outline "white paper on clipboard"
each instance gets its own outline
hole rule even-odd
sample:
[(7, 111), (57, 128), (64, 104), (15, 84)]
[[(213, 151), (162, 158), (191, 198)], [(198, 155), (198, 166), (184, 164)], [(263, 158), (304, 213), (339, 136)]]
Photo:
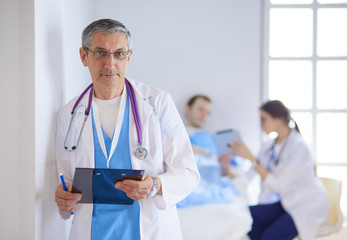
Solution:
[(225, 153), (230, 152), (230, 149), (228, 148), (228, 144), (232, 141), (239, 139), (240, 139), (240, 136), (238, 131), (233, 129), (227, 129), (229, 130), (218, 131), (214, 136), (214, 140), (217, 148), (218, 154), (219, 155), (221, 155)]

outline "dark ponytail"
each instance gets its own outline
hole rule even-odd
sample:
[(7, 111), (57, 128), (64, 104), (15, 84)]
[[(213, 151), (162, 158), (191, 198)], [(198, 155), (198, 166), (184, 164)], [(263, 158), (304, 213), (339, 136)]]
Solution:
[(291, 117), (291, 121), (296, 125), (293, 127), (291, 128), (294, 128), (297, 132), (301, 133), (298, 126), (297, 122), (293, 119)]
[(274, 118), (282, 118), (285, 122), (285, 123), (289, 125), (290, 122), (293, 121), (295, 125), (294, 129), (300, 133), (300, 132), (299, 128), (297, 124), (292, 118), (289, 110), (281, 101), (277, 100), (273, 100), (265, 103), (259, 109), (267, 113), (273, 117)]

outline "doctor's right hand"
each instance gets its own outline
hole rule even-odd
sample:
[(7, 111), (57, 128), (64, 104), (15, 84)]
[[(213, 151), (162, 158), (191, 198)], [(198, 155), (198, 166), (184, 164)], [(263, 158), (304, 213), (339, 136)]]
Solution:
[(72, 182), (66, 182), (66, 184), (68, 191), (65, 191), (62, 184), (59, 185), (55, 192), (55, 200), (59, 209), (62, 211), (67, 212), (73, 212), (76, 208), (78, 202), (82, 197), (82, 195), (78, 193), (71, 193), (72, 186)]

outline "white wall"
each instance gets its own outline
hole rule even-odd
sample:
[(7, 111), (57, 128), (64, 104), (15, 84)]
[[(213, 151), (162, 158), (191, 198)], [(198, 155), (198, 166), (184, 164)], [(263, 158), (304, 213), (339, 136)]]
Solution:
[(34, 1), (7, 0), (1, 2), (0, 13), (0, 28), (1, 34), (0, 43), (1, 89), (0, 100), (2, 104), (2, 112), (0, 120), (1, 133), (0, 146), (0, 187), (1, 191), (0, 204), (1, 211), (0, 218), (0, 239), (34, 239), (35, 225), (35, 146), (34, 138), (35, 134), (35, 123), (34, 46)]
[[(83, 67), (79, 55), (79, 49), (81, 46), (81, 35), (82, 31), (87, 25), (93, 21), (93, 5), (90, 3), (94, 2), (90, 0), (74, 0), (72, 1), (65, 1), (64, 4), (64, 57), (64, 78), (66, 82), (66, 85), (64, 93), (64, 101), (67, 102), (75, 96), (80, 94), (86, 86), (90, 84), (91, 81), (89, 72), (87, 68)], [(78, 14), (78, 17), (75, 15)]]
[(56, 114), (58, 109), (62, 107), (63, 103), (64, 65), (63, 55), (64, 51), (63, 39), (64, 33), (64, 2), (60, 0), (35, 0), (35, 84), (36, 132), (35, 136), (36, 148), (36, 205), (35, 214), (36, 226), (35, 239), (40, 239), (60, 240), (65, 238), (66, 234), (66, 222), (60, 218), (54, 199), (54, 193), (58, 184), (57, 172), (55, 162), (55, 134)]
[(3, 103), (4, 113), (0, 121), (2, 139), (0, 141), (0, 185), (2, 192), (0, 200), (1, 211), (0, 224), (0, 239), (65, 239), (66, 224), (59, 218), (54, 201), (54, 191), (57, 183), (57, 178), (54, 160), (54, 140), (55, 114), (64, 101), (80, 93), (90, 80), (88, 72), (80, 63), (78, 52), (81, 30), (93, 20), (104, 17), (115, 18), (125, 23), (131, 30), (134, 40), (134, 52), (132, 62), (129, 67), (128, 76), (138, 79), (171, 92), (181, 113), (186, 101), (192, 94), (201, 93), (209, 95), (214, 101), (215, 110), (207, 127), (211, 131), (231, 127), (239, 128), (244, 139), (255, 149), (259, 146), (259, 133), (257, 109), (259, 105), (260, 65), (260, 2), (256, 0), (232, 1), (182, 1), (106, 1), (78, 0), (72, 1), (50, 0), (6, 0), (1, 2), (0, 15), (0, 29), (2, 33), (0, 40), (0, 57), (2, 92), (0, 99)]
[[(114, 18), (124, 23), (130, 30), (133, 36), (133, 45), (134, 53), (126, 76), (137, 79), (166, 90), (171, 93), (183, 118), (183, 112), (184, 106), (189, 97), (198, 93), (206, 94), (212, 98), (214, 105), (214, 111), (206, 128), (211, 131), (233, 128), (240, 129), (242, 137), (251, 147), (256, 152), (259, 147), (260, 131), (258, 118), (258, 108), (260, 104), (260, 84), (261, 36), (260, 32), (261, 22), (261, 2), (257, 0), (227, 0), (207, 1), (195, 0), (157, 1), (153, 0), (141, 1), (122, 1), (101, 0), (97, 1), (89, 1), (93, 11), (86, 10), (91, 15), (78, 19), (76, 25), (65, 25), (70, 30), (65, 40), (68, 49), (70, 44), (75, 50), (67, 52), (65, 56), (70, 68), (66, 70), (66, 99), (70, 99), (81, 92), (86, 85), (87, 70), (83, 68), (76, 50), (80, 45), (80, 36), (83, 28), (93, 20), (101, 18)], [(66, 22), (72, 22), (75, 17), (77, 6), (73, 3), (69, 3), (71, 8), (66, 16)]]
[(59, 0), (46, 1), (42, 0), (7, 0), (1, 2), (0, 15), (0, 29), (2, 34), (0, 40), (1, 91), (0, 100), (3, 104), (3, 113), (0, 119), (1, 132), (0, 149), (0, 181), (2, 194), (0, 200), (1, 211), (0, 220), (0, 239), (63, 239), (66, 235), (64, 230), (66, 223), (60, 220), (54, 200), (54, 191), (57, 185), (57, 176), (55, 168), (54, 153), (55, 116), (57, 109), (63, 105), (63, 30), (63, 2)]

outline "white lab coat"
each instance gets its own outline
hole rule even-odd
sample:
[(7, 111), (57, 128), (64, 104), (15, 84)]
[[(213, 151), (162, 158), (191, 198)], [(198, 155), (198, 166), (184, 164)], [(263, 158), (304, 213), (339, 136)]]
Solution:
[[(136, 81), (129, 80), (134, 89), (142, 128), (143, 145), (148, 151), (146, 159), (142, 160), (137, 159), (134, 154), (138, 141), (137, 134), (133, 118), (132, 111), (130, 111), (129, 140), (131, 159), (133, 169), (144, 169), (146, 174), (159, 177), (162, 184), (162, 195), (156, 195), (155, 197), (139, 201), (140, 209), (140, 231), (141, 239), (145, 240), (182, 239), (181, 229), (175, 204), (185, 198), (197, 185), (200, 178), (186, 130), (173, 101), (169, 94)], [(91, 115), (87, 119), (77, 151), (71, 152), (64, 151), (64, 143), (65, 137), (71, 117), (70, 113), (77, 97), (68, 103), (59, 111), (57, 119), (56, 146), (56, 156), (58, 173), (63, 173), (67, 181), (73, 181), (75, 167), (94, 168), (94, 147)], [(83, 240), (90, 239), (93, 204), (78, 204), (75, 213), (70, 234), (70, 239), (79, 239)], [(78, 127), (73, 125), (71, 130), (73, 135), (79, 133)], [(82, 103), (87, 107), (88, 94), (83, 98)], [(76, 118), (84, 116), (83, 109), (78, 111)], [(66, 213), (61, 213), (63, 218), (67, 218), (71, 215)]]
[[(288, 137), (282, 145), (283, 149), (279, 156), (278, 165), (272, 167), (271, 171), (267, 177), (262, 183), (262, 192), (274, 192), (279, 194), (281, 199), (281, 203), (283, 207), (292, 217), (302, 240), (313, 240), (321, 224), (325, 223), (328, 217), (329, 211), (328, 197), (324, 186), (319, 178), (315, 175), (314, 168), (314, 161), (308, 146), (304, 141), (300, 133), (294, 130), (292, 130)], [(271, 149), (274, 139), (264, 145), (258, 157), (259, 160), (263, 166), (267, 166), (271, 153)]]

